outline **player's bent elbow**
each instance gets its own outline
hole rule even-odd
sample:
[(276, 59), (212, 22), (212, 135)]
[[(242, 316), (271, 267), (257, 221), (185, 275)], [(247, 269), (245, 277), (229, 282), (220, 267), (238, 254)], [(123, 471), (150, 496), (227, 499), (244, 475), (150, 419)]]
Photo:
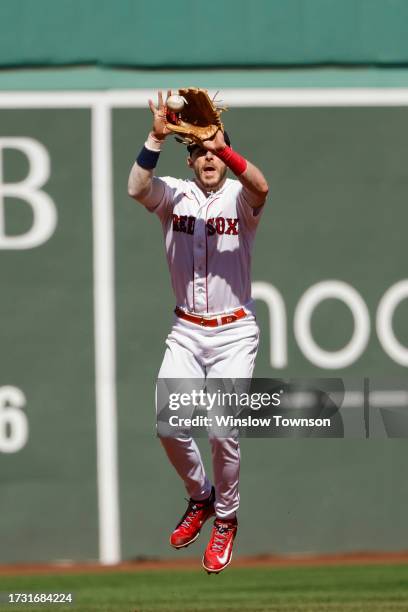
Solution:
[(266, 198), (269, 192), (269, 186), (267, 182), (263, 180), (259, 186), (259, 193)]
[(267, 182), (263, 184), (257, 185), (255, 192), (261, 203), (265, 202), (266, 199), (269, 192), (269, 188)]
[(149, 190), (143, 189), (137, 189), (133, 186), (128, 185), (128, 196), (142, 204), (143, 204), (142, 200), (146, 195), (148, 191)]
[(132, 198), (133, 199), (137, 199), (137, 198), (139, 195), (139, 191), (134, 189), (129, 186), (127, 192), (128, 192), (128, 196)]

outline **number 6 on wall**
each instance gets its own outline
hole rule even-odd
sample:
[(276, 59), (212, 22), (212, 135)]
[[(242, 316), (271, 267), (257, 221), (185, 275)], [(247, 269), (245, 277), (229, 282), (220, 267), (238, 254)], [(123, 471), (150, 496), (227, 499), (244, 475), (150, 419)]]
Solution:
[(0, 389), (0, 452), (7, 453), (19, 452), (26, 444), (28, 439), (28, 423), (26, 415), (22, 409), (26, 404), (26, 399), (24, 393), (19, 389), (13, 386), (2, 386)]

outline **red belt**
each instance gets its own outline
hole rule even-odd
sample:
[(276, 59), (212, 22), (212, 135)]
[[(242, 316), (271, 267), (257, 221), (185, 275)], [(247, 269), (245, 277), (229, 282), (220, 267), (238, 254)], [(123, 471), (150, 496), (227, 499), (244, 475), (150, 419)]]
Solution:
[(231, 313), (224, 315), (220, 315), (216, 317), (210, 318), (206, 318), (201, 316), (188, 313), (184, 311), (177, 306), (174, 312), (178, 317), (201, 326), (206, 327), (216, 327), (234, 322), (240, 319), (245, 317), (247, 314), (243, 308), (239, 308)]

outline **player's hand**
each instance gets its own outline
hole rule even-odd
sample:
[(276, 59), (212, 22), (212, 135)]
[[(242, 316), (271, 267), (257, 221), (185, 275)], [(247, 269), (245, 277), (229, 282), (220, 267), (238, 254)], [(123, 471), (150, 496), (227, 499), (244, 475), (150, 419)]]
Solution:
[[(153, 124), (152, 131), (154, 136), (159, 140), (163, 140), (168, 135), (172, 133), (166, 126), (166, 107), (163, 98), (162, 91), (158, 91), (158, 103), (157, 108), (151, 99), (148, 100), (149, 107), (153, 115)], [(168, 90), (166, 100), (171, 94), (171, 90)]]
[(203, 141), (203, 148), (211, 151), (215, 153), (225, 148), (226, 144), (222, 130), (218, 130), (215, 135), (212, 139)]

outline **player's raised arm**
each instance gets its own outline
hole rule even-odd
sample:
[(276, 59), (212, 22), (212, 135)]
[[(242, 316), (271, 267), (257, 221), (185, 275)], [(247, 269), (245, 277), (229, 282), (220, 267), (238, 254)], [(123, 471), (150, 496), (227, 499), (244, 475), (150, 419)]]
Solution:
[(235, 174), (237, 178), (254, 197), (248, 202), (251, 207), (257, 208), (263, 205), (267, 196), (269, 188), (266, 179), (260, 170), (253, 164), (233, 150), (226, 144), (223, 133), (220, 129), (213, 139), (204, 141), (203, 144), (205, 148), (211, 151), (224, 162), (231, 171)]
[[(167, 135), (171, 133), (166, 126), (165, 104), (164, 104), (162, 92), (158, 91), (158, 106), (156, 107), (151, 99), (149, 102), (149, 106), (153, 116), (153, 126), (151, 131), (130, 172), (128, 183), (128, 193), (130, 197), (145, 205), (152, 205), (160, 200), (163, 194), (164, 187), (159, 179), (154, 178), (154, 170), (158, 161), (163, 143)], [(168, 91), (169, 97), (172, 91)]]

